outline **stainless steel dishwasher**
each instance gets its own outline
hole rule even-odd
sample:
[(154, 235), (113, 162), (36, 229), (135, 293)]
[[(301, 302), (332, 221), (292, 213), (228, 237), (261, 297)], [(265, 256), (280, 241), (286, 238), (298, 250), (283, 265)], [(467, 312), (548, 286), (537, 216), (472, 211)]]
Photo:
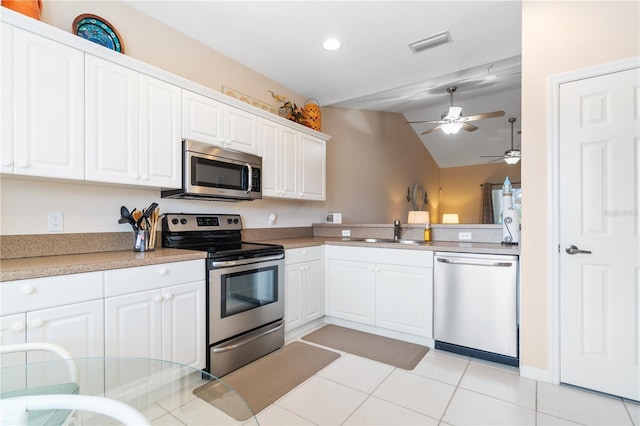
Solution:
[(518, 320), (519, 316), (518, 301), (518, 256), (506, 255), (492, 255), (450, 252), (435, 252), (434, 261), (434, 328), (435, 348), (511, 365), (518, 366)]

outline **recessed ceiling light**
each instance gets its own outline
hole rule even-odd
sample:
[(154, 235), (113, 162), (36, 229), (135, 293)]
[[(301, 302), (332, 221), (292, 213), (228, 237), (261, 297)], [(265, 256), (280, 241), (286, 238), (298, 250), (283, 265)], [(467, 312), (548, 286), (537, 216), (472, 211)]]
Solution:
[(323, 48), (327, 50), (332, 51), (339, 49), (341, 47), (341, 43), (338, 39), (332, 38), (326, 40), (323, 44)]

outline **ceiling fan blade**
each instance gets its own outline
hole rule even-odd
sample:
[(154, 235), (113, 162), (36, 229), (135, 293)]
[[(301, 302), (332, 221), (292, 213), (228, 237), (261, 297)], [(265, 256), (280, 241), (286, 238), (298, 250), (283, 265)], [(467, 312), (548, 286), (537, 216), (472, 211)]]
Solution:
[(421, 135), (425, 135), (430, 133), (441, 128), (441, 126), (439, 125), (437, 126), (432, 128), (426, 131), (421, 133)]
[(487, 162), (489, 163), (492, 163), (504, 160), (504, 157), (502, 157), (497, 159)]
[(439, 124), (443, 124), (447, 122), (440, 120), (436, 120), (438, 121), (419, 121), (405, 122), (408, 124), (417, 124), (426, 123)]
[(496, 155), (492, 156), (486, 155), (481, 156), (479, 157), (492, 158), (503, 158), (506, 156), (502, 155)]
[(484, 113), (466, 117), (462, 117), (459, 119), (466, 122), (468, 121), (472, 121), (490, 118), (505, 116), (505, 112), (503, 111), (493, 111), (495, 112)]
[(478, 129), (478, 127), (464, 122), (460, 122), (460, 124), (462, 124), (464, 130), (469, 131), (467, 132), (472, 132)]

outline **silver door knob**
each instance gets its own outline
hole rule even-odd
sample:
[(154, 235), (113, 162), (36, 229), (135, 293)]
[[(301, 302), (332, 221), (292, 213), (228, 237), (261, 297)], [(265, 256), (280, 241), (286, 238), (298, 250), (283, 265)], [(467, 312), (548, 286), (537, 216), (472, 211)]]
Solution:
[(572, 255), (577, 254), (590, 254), (593, 252), (586, 250), (582, 250), (577, 247), (578, 246), (572, 245), (568, 245), (565, 250), (568, 254)]

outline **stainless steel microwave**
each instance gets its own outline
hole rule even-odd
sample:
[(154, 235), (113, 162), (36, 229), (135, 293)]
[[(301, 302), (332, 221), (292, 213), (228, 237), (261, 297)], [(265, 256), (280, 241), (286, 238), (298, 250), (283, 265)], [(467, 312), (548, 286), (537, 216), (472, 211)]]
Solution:
[(161, 189), (161, 198), (183, 198), (207, 200), (236, 201), (262, 199), (262, 158), (258, 156), (225, 149), (191, 140), (183, 140), (182, 189)]

